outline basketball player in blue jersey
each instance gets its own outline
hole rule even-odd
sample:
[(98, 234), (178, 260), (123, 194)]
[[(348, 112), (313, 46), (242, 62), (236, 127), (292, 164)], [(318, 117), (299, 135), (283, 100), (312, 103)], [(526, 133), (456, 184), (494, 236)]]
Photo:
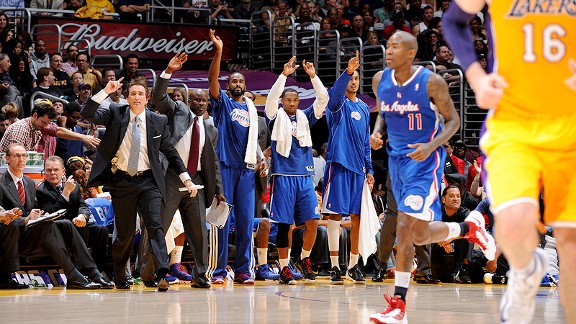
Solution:
[[(395, 33), (388, 41), (386, 51), (387, 69), (376, 74), (373, 79), (373, 87), (380, 113), (371, 140), (371, 146), (375, 149), (381, 148), (384, 144), (381, 138), (385, 125), (388, 136), (386, 147), (389, 157), (389, 171), (394, 195), (398, 205), (397, 236), (398, 240), (397, 265), (394, 296), (385, 298), (389, 305), (384, 312), (372, 315), (370, 319), (377, 323), (407, 323), (405, 304), (414, 253), (414, 244), (421, 245), (463, 237), (480, 246), (489, 260), (494, 259), (496, 250), (493, 238), (484, 229), (485, 224), (483, 216), (478, 212), (473, 212), (461, 223), (444, 223), (433, 220), (441, 218), (441, 208), (438, 195), (445, 154), (441, 144), (449, 140), (458, 129), (460, 121), (449, 93), (446, 81), (440, 75), (430, 72), (427, 68), (413, 66), (413, 61), (417, 51), (417, 42), (415, 37), (409, 33), (400, 31)], [(439, 114), (445, 119), (443, 126)]]
[[(299, 264), (306, 282), (311, 283), (315, 281), (315, 277), (309, 255), (315, 242), (318, 221), (320, 215), (313, 182), (314, 168), (310, 128), (322, 117), (329, 99), (327, 90), (315, 73), (315, 69), (313, 63), (302, 61), (303, 69), (309, 75), (317, 97), (313, 104), (304, 110), (298, 110), (299, 100), (298, 92), (291, 88), (284, 88), (287, 77), (296, 71), (299, 66), (294, 64), (296, 56), (293, 56), (285, 65), (282, 73), (272, 87), (266, 101), (266, 114), (271, 132), (271, 204), (270, 221), (277, 223), (278, 228), (276, 244), (278, 248), (280, 268), (280, 283), (295, 284), (292, 272), (289, 267), (289, 234), (291, 224), (305, 224), (305, 229), (303, 237), (303, 247)], [(278, 108), (278, 99), (282, 101), (282, 108)]]
[(324, 178), (323, 203), (322, 213), (330, 214), (328, 224), (328, 241), (331, 263), (330, 283), (335, 284), (342, 284), (338, 259), (340, 227), (342, 215), (350, 215), (352, 224), (350, 235), (351, 246), (349, 266), (346, 277), (356, 283), (365, 283), (364, 277), (358, 266), (359, 250), (358, 251), (361, 200), (364, 182), (366, 179), (370, 185), (374, 182), (369, 140), (370, 136), (370, 123), (369, 108), (363, 101), (356, 97), (360, 84), (359, 75), (357, 70), (360, 65), (357, 51), (355, 56), (349, 60), (347, 68), (337, 80), (329, 93), (330, 98), (326, 112), (329, 135), (326, 158), (326, 166)]
[[(233, 266), (235, 273), (235, 282), (245, 284), (254, 284), (252, 265), (253, 261), (252, 234), (255, 204), (254, 181), (254, 170), (259, 160), (262, 170), (266, 170), (265, 161), (257, 141), (258, 129), (258, 122), (256, 109), (250, 99), (243, 96), (246, 89), (245, 78), (241, 73), (231, 73), (227, 83), (227, 92), (221, 90), (218, 80), (223, 47), (223, 41), (215, 34), (214, 30), (210, 30), (209, 36), (215, 47), (215, 55), (209, 69), (209, 86), (210, 98), (215, 126), (218, 128), (219, 136), (217, 146), (217, 153), (220, 159), (220, 164), (223, 183), (224, 194), (234, 207), (223, 229), (217, 229), (217, 261), (211, 256), (209, 273), (214, 284), (222, 284), (226, 275), (226, 267), (228, 259), (228, 237), (233, 221), (236, 229), (236, 254)], [(216, 232), (214, 227), (211, 232)]]

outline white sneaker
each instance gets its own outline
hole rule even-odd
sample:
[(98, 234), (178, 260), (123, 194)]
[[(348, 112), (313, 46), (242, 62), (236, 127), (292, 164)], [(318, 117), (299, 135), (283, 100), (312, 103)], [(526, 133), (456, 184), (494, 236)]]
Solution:
[(478, 244), (487, 259), (491, 261), (495, 259), (496, 253), (496, 247), (494, 239), (485, 229), (485, 223), (484, 216), (480, 212), (476, 211), (471, 211), (465, 220), (469, 225), (469, 232), (464, 236), (469, 242)]
[(541, 281), (546, 273), (547, 258), (544, 252), (541, 248), (537, 248), (533, 255), (534, 270), (528, 276), (524, 277), (518, 276), (516, 272), (512, 270), (508, 271), (508, 285), (505, 293), (502, 298), (500, 305), (500, 313), (501, 323), (528, 324), (531, 322), (535, 309), (535, 296), (538, 291)]
[(408, 323), (407, 317), (405, 309), (405, 302), (398, 297), (394, 296), (390, 297), (385, 294), (384, 297), (389, 305), (386, 310), (380, 313), (377, 313), (370, 316), (370, 321), (375, 323), (382, 324), (403, 324)]

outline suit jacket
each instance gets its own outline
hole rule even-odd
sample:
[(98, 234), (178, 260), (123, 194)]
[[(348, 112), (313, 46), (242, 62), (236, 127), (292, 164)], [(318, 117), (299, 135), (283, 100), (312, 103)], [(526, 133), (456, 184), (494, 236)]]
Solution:
[[(186, 104), (180, 101), (175, 102), (167, 95), (166, 90), (170, 79), (158, 77), (153, 92), (154, 104), (160, 113), (168, 116), (168, 125), (172, 137), (171, 142), (173, 146), (181, 139), (192, 124), (195, 116)], [(210, 206), (215, 195), (223, 192), (218, 156), (216, 154), (215, 149), (218, 139), (218, 130), (213, 126), (203, 122), (205, 129), (205, 141), (202, 152), (200, 161), (201, 167), (201, 176), (204, 187), (204, 200), (207, 207)], [(168, 172), (174, 172), (169, 169)]]
[(83, 199), (78, 185), (71, 193), (68, 201), (60, 194), (54, 186), (47, 181), (43, 181), (36, 189), (36, 195), (38, 207), (46, 212), (52, 213), (62, 209), (67, 209), (66, 218), (72, 220), (80, 214), (83, 214), (89, 217), (91, 214), (87, 205)]
[[(103, 185), (114, 185), (108, 182), (112, 174), (111, 167), (111, 161), (115, 157), (126, 132), (130, 116), (130, 110), (128, 105), (120, 105), (112, 103), (109, 108), (105, 108), (99, 107), (99, 104), (91, 99), (89, 99), (86, 105), (81, 111), (82, 116), (97, 125), (105, 125), (107, 130), (96, 152), (93, 166), (88, 182), (88, 187)], [(171, 143), (169, 130), (167, 126), (168, 120), (166, 116), (156, 114), (146, 109), (146, 131), (149, 161), (154, 178), (163, 197), (166, 195), (164, 174), (160, 160), (160, 152), (162, 152), (168, 161), (169, 168), (174, 169), (178, 175), (187, 171), (178, 153)]]
[(0, 203), (4, 209), (8, 210), (17, 207), (23, 211), (23, 215), (22, 219), (27, 216), (32, 209), (36, 207), (36, 193), (34, 180), (24, 175), (23, 178), (23, 183), (25, 191), (26, 201), (24, 205), (21, 203), (17, 188), (9, 172), (7, 170), (4, 174), (0, 175)]

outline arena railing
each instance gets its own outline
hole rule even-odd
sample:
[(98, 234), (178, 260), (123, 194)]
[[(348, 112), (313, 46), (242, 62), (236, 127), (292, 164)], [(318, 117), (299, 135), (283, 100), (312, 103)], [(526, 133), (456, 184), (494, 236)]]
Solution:
[(318, 59), (317, 69), (317, 73), (325, 85), (333, 85), (339, 74), (339, 67), (341, 58), (340, 39), (340, 33), (336, 30), (325, 30), (318, 33), (317, 44), (316, 48), (318, 53), (317, 55)]
[[(207, 16), (207, 24), (212, 24), (212, 20), (210, 16), (210, 8), (188, 8), (180, 6), (176, 6), (176, 1), (172, 0), (171, 6), (169, 6), (161, 2), (162, 1), (155, 0), (149, 7), (147, 14), (147, 21), (151, 22), (164, 21), (163, 19), (157, 20), (157, 11), (164, 10), (170, 13), (170, 18), (169, 22), (174, 23), (185, 23), (185, 22), (175, 20), (178, 18), (184, 18), (186, 12), (195, 11), (201, 12), (206, 11), (208, 15)], [(181, 11), (185, 14), (180, 15)]]
[(464, 77), (463, 72), (459, 69), (449, 69), (441, 71), (437, 71), (438, 74), (444, 77), (448, 84), (448, 89), (451, 97), (454, 103), (456, 109), (460, 117), (460, 127), (458, 131), (460, 138), (463, 138), (464, 132), (464, 119), (463, 115), (464, 107), (464, 99), (463, 101), (464, 93)]
[(96, 55), (91, 58), (90, 66), (97, 69), (102, 70), (102, 68), (114, 68), (118, 70), (123, 70), (123, 58), (119, 55)]
[(369, 45), (363, 47), (360, 57), (361, 63), (361, 67), (363, 72), (361, 80), (362, 90), (364, 93), (368, 93), (372, 92), (372, 79), (375, 74), (380, 71), (384, 69), (385, 65), (385, 47), (382, 45)]
[(250, 51), (250, 30), (253, 22), (249, 19), (239, 19), (217, 18), (216, 21), (216, 25), (239, 26), (239, 36), (237, 40), (237, 58), (244, 67), (248, 67), (250, 59), (249, 55)]
[(463, 110), (462, 116), (463, 122), (463, 133), (462, 140), (466, 143), (468, 147), (479, 148), (480, 133), (488, 111), (478, 107), (474, 93), (468, 82), (464, 83)]
[(273, 44), (272, 31), (272, 20), (269, 18), (273, 15), (268, 9), (263, 11), (257, 11), (252, 14), (251, 18), (252, 24), (249, 35), (250, 42), (249, 43), (249, 48), (250, 68), (254, 70), (272, 70), (273, 68), (271, 56)]
[[(67, 58), (67, 56), (66, 49), (71, 45), (76, 45), (80, 51), (82, 51), (87, 52), (92, 58), (92, 48), (91, 44), (88, 39), (69, 39), (61, 43), (60, 52), (62, 56)], [(61, 35), (58, 36), (61, 38)]]
[(273, 20), (272, 35), (273, 36), (272, 57), (273, 62), (272, 67), (273, 72), (278, 74), (282, 72), (284, 64), (291, 58), (294, 52), (294, 44), (293, 42), (295, 29), (294, 28), (294, 19), (291, 17), (278, 17)]
[[(316, 69), (318, 66), (318, 54), (316, 48), (316, 42), (318, 34), (317, 28), (319, 24), (317, 26), (313, 23), (295, 23), (294, 30), (294, 37), (292, 40), (294, 49), (294, 53), (297, 57), (297, 62), (301, 62), (305, 60), (314, 64)], [(298, 78), (306, 78), (307, 75), (304, 69), (297, 69), (294, 75)]]
[(33, 106), (34, 108), (34, 101), (38, 98), (36, 97), (46, 98), (52, 100), (56, 100), (60, 101), (64, 103), (64, 105), (68, 104), (69, 101), (68, 101), (64, 99), (47, 93), (40, 91), (35, 91), (30, 97), (30, 108), (31, 110)]
[[(57, 37), (57, 42), (55, 48), (46, 48), (46, 53), (59, 53), (62, 46), (62, 38), (61, 40), (62, 31), (61, 27), (57, 24), (36, 24), (30, 28), (30, 35), (34, 41), (44, 38), (41, 36), (46, 36), (51, 39), (53, 38), (55, 33)], [(36, 31), (41, 27), (42, 27), (41, 31)]]

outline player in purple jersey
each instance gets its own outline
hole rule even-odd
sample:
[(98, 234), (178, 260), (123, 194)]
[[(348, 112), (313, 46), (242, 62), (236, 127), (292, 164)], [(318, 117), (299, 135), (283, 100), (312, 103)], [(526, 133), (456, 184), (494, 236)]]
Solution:
[[(438, 191), (442, 170), (444, 152), (440, 146), (451, 138), (458, 129), (460, 123), (458, 114), (450, 97), (446, 81), (438, 75), (412, 65), (417, 51), (417, 42), (415, 37), (409, 33), (400, 31), (395, 33), (388, 41), (386, 51), (387, 69), (376, 74), (373, 79), (373, 88), (377, 101), (377, 106), (380, 111), (370, 142), (373, 149), (380, 149), (384, 144), (381, 138), (387, 123), (388, 142), (386, 144), (389, 155), (389, 170), (394, 194), (398, 204), (397, 237), (398, 241), (397, 264), (394, 296), (385, 298), (389, 305), (386, 310), (369, 318), (375, 323), (407, 323), (405, 304), (414, 253), (414, 244), (421, 245), (463, 237), (480, 245), (489, 260), (495, 257), (496, 248), (492, 237), (484, 229), (484, 218), (479, 212), (472, 212), (463, 223), (430, 222), (439, 211)], [(438, 113), (444, 118), (443, 131), (440, 122)], [(410, 143), (411, 139), (420, 141)]]

